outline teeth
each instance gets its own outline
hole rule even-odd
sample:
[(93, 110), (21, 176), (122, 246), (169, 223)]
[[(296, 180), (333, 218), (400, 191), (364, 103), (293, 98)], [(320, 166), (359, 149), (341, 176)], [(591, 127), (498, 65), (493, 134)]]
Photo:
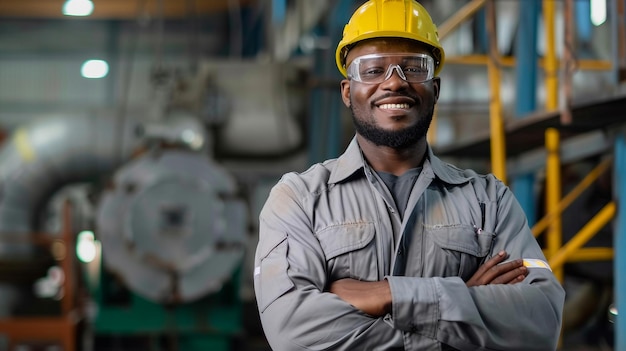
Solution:
[(383, 104), (379, 106), (379, 108), (384, 109), (408, 109), (410, 104), (404, 103), (401, 104)]

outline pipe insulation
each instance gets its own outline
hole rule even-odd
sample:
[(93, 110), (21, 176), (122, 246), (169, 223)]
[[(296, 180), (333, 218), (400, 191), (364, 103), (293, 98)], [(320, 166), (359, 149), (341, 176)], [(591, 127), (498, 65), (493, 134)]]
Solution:
[[(37, 214), (45, 205), (52, 194), (66, 184), (93, 180), (104, 174), (110, 173), (128, 157), (138, 142), (135, 132), (139, 125), (138, 121), (126, 118), (122, 119), (110, 113), (103, 112), (90, 116), (54, 116), (35, 120), (14, 130), (10, 138), (0, 147), (0, 261), (20, 261), (31, 259), (35, 253), (34, 244), (6, 240), (8, 234), (12, 236), (34, 232), (40, 229), (37, 222)], [(20, 296), (17, 288), (5, 282), (0, 282), (0, 316), (9, 314), (10, 310)]]
[[(9, 140), (0, 150), (0, 233), (27, 233), (37, 230), (36, 213), (54, 191), (69, 183), (91, 180), (100, 175), (110, 173), (126, 159), (137, 143), (135, 132), (140, 124), (136, 121), (126, 120), (123, 124), (112, 116), (101, 115), (94, 117), (56, 117), (41, 119), (16, 129)], [(5, 245), (0, 242), (0, 257), (22, 255), (28, 251)]]

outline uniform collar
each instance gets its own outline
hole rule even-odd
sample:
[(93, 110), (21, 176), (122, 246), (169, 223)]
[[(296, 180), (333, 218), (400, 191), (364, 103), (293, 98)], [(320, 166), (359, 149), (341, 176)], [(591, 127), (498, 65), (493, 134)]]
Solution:
[[(363, 172), (367, 166), (361, 150), (358, 144), (356, 137), (354, 137), (343, 154), (338, 158), (334, 168), (328, 181), (329, 184), (339, 183), (359, 172)], [(470, 178), (465, 175), (463, 171), (444, 162), (434, 155), (430, 145), (427, 148), (427, 158), (424, 163), (424, 167), (423, 171), (427, 172), (431, 169), (435, 176), (446, 183), (453, 184), (461, 184), (467, 182)]]

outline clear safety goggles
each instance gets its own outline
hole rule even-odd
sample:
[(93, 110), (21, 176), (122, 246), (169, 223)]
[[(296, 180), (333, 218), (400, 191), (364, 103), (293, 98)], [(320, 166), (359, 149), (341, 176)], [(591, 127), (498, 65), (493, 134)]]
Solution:
[(416, 53), (404, 53), (400, 54), (371, 54), (358, 57), (351, 62), (347, 69), (347, 75), (349, 79), (366, 84), (379, 84), (390, 78), (395, 70), (402, 79), (411, 83), (419, 83), (427, 81), (434, 77), (434, 61), (432, 57), (426, 54)]

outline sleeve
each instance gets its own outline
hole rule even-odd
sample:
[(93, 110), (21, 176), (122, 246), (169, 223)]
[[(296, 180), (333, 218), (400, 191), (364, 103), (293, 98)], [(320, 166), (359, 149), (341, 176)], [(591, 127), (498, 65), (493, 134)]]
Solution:
[[(432, 338), (460, 350), (555, 350), (559, 338), (565, 293), (546, 263), (544, 267), (529, 267), (529, 273), (523, 282), (512, 285), (487, 285), (468, 288), (460, 277), (413, 278), (409, 277), (387, 277), (392, 291), (392, 314), (395, 328)], [(497, 219), (493, 225), (496, 238), (491, 254), (504, 249), (512, 259), (522, 258), (545, 263), (545, 258), (530, 230), (523, 210), (508, 188), (502, 186), (498, 203), (492, 203), (490, 216)]]
[(260, 224), (259, 241), (255, 255), (254, 286), (263, 330), (273, 350), (389, 350), (403, 345), (403, 332), (394, 329), (388, 318), (375, 318), (360, 311), (333, 294), (325, 291), (327, 284), (325, 255), (311, 228), (311, 219), (295, 195), (291, 187), (284, 183), (279, 183), (272, 190), (260, 214)]

